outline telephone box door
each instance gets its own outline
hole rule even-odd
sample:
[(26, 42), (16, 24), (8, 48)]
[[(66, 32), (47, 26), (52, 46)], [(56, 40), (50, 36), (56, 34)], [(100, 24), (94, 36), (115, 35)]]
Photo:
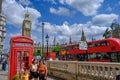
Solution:
[(22, 69), (27, 70), (28, 70), (31, 62), (30, 59), (29, 55), (29, 51), (18, 51), (17, 54), (17, 67), (16, 65), (17, 70), (17, 74), (19, 74), (20, 73)]

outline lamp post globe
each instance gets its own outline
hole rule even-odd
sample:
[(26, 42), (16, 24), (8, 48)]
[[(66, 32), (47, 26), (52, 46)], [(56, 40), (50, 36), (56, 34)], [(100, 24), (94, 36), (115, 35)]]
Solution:
[(49, 41), (49, 37), (47, 33), (46, 38), (45, 36), (47, 43)]

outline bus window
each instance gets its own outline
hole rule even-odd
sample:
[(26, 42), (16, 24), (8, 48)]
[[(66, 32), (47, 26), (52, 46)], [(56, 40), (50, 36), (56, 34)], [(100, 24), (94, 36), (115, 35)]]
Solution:
[(84, 61), (85, 59), (85, 55), (83, 54), (81, 54), (79, 58), (80, 61)]
[(109, 46), (109, 42), (106, 42), (106, 45)]
[(89, 55), (89, 59), (95, 59), (96, 57), (96, 53), (91, 54)]
[(89, 55), (89, 59), (93, 59), (102, 60), (110, 60), (111, 59), (109, 54), (107, 53), (94, 53)]
[(94, 44), (88, 44), (88, 47), (94, 47)]
[(117, 53), (111, 53), (111, 58), (112, 62), (117, 62)]
[(101, 59), (102, 58), (101, 54), (96, 54), (96, 59)]
[(79, 47), (80, 46), (75, 46), (74, 49), (78, 49)]
[(120, 62), (120, 52), (118, 53), (117, 54), (118, 58), (117, 56), (118, 59), (118, 62)]

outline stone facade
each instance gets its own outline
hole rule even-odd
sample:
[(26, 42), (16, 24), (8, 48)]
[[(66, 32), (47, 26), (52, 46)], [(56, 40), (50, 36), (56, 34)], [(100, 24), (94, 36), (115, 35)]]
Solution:
[(112, 37), (115, 38), (120, 38), (120, 25), (115, 21), (111, 24), (110, 28), (111, 26), (112, 32)]
[[(34, 46), (34, 50), (38, 52), (36, 53), (40, 53), (42, 51), (42, 47), (39, 43), (35, 43)], [(48, 48), (48, 52), (52, 52), (52, 50), (53, 50), (55, 46), (53, 45), (50, 46), (49, 44)], [(43, 51), (45, 54), (47, 51), (47, 46), (44, 46)]]
[(60, 80), (120, 80), (115, 76), (119, 76), (120, 65), (119, 63), (113, 64), (115, 63), (108, 63), (98, 62), (100, 63), (96, 62), (85, 62), (69, 61), (47, 61), (47, 63), (48, 75), (53, 76), (60, 78), (62, 79)]
[(4, 43), (6, 31), (6, 18), (2, 13), (2, 0), (0, 0), (0, 53), (2, 53), (4, 49)]
[[(48, 45), (48, 52), (52, 52), (53, 49), (57, 46), (59, 46), (59, 43), (57, 43), (55, 36), (53, 40), (53, 45)], [(34, 43), (34, 50), (38, 53), (42, 52), (42, 43), (41, 45), (39, 41), (38, 43)], [(43, 49), (43, 52), (46, 53), (47, 51), (47, 45), (45, 45)]]

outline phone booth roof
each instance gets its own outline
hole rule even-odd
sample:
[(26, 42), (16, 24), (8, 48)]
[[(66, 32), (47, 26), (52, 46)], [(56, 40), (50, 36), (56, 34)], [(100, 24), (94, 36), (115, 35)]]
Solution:
[(29, 43), (33, 44), (34, 41), (30, 38), (29, 37), (21, 36), (15, 36), (17, 37), (12, 37), (10, 41), (10, 44), (17, 43)]

